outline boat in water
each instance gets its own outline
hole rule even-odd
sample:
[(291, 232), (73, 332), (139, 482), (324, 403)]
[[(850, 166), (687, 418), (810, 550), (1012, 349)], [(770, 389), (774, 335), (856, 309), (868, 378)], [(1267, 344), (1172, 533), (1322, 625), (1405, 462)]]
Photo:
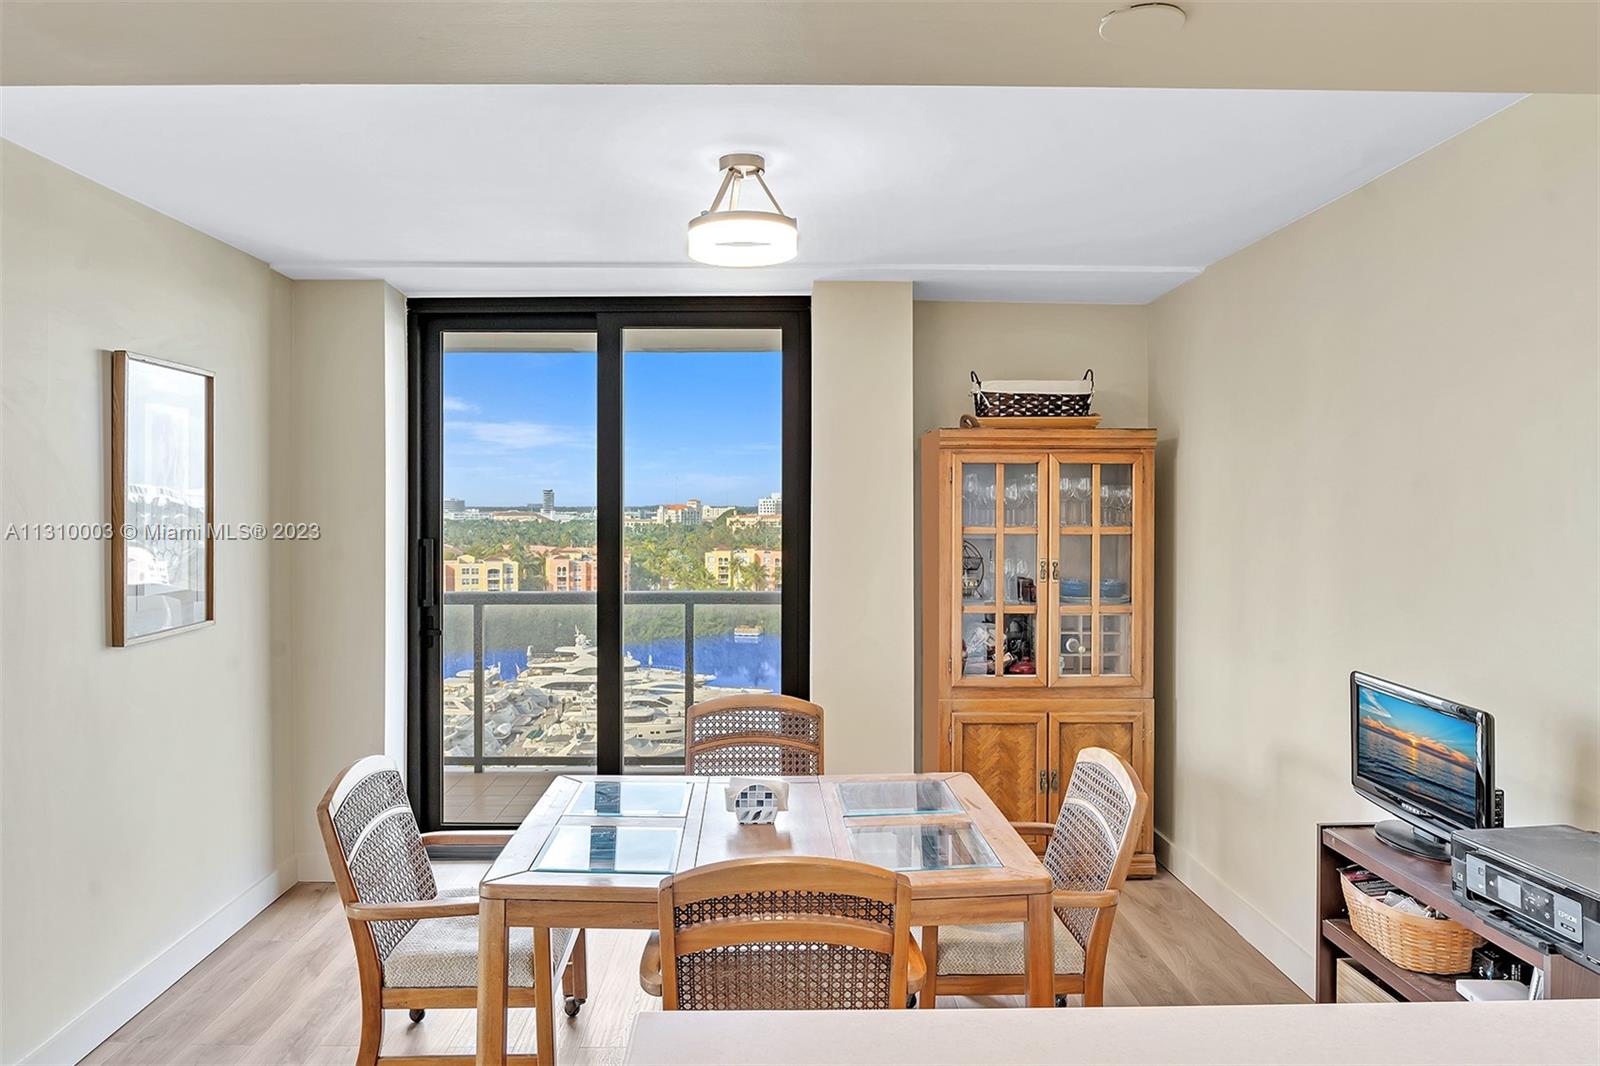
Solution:
[[(483, 755), (492, 757), (526, 759), (535, 765), (542, 758), (594, 758), (596, 749), (598, 658), (591, 640), (575, 627), (573, 643), (546, 651), (528, 646), (525, 666), (508, 680), (498, 665), (485, 664), (483, 675)], [(625, 757), (654, 759), (682, 756), (687, 684), (682, 669), (643, 664), (624, 652), (623, 735)], [(444, 738), (448, 755), (472, 756), (474, 747), (474, 670), (458, 671), (444, 680)], [(714, 685), (716, 675), (696, 673), (693, 678), (692, 702), (765, 689)], [(753, 630), (747, 640), (754, 642), (762, 633), (761, 627), (739, 627), (734, 639), (742, 641), (741, 630)]]

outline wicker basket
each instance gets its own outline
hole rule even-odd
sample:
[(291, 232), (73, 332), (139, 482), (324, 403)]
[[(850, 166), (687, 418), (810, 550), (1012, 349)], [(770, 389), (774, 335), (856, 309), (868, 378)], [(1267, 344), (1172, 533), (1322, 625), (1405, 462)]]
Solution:
[(1362, 892), (1341, 874), (1341, 886), (1352, 927), (1357, 934), (1386, 958), (1404, 969), (1431, 974), (1459, 974), (1470, 970), (1472, 951), (1485, 941), (1454, 920), (1431, 918), (1401, 913)]
[(970, 374), (975, 416), (981, 418), (1010, 417), (1081, 417), (1089, 414), (1093, 395), (1094, 381), (1092, 368), (1078, 381), (992, 381), (985, 385), (974, 371)]

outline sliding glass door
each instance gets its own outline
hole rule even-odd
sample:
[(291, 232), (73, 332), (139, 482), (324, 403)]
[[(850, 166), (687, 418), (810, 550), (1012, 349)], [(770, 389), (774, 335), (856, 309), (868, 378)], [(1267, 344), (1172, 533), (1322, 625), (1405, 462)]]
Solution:
[(410, 779), (419, 814), (427, 825), (509, 825), (521, 820), (557, 773), (682, 772), (685, 712), (698, 701), (750, 690), (806, 695), (807, 504), (809, 495), (809, 383), (804, 300), (413, 301), (412, 447), (413, 623)]
[(683, 772), (685, 708), (702, 700), (747, 691), (776, 692), (782, 689), (782, 614), (783, 330), (629, 328), (623, 332), (624, 660), (623, 748), (625, 768)]

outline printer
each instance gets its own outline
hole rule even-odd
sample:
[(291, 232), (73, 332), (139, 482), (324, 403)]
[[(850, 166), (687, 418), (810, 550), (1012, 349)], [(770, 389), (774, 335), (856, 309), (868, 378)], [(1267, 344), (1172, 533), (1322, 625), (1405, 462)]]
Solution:
[(1479, 918), (1547, 954), (1558, 953), (1591, 970), (1600, 973), (1600, 834), (1565, 825), (1459, 830), (1451, 835), (1452, 894)]

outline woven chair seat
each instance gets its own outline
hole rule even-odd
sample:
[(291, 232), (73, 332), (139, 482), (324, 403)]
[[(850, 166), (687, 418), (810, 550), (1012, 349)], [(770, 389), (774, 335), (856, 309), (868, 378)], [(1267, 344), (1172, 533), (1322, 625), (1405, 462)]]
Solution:
[[(652, 931), (640, 958), (639, 975), (641, 988), (648, 994), (657, 998), (662, 997), (662, 964), (659, 932)], [(925, 960), (914, 941), (909, 947), (908, 960), (908, 977), (907, 990), (910, 995), (918, 995), (924, 983), (926, 970)]]
[[(383, 964), (384, 986), (394, 988), (474, 987), (478, 983), (479, 917), (467, 916), (421, 919), (393, 946)], [(515, 987), (534, 987), (532, 929), (512, 927), (509, 934), (508, 955), (509, 985)], [(558, 969), (575, 930), (551, 929), (551, 958)], [(439, 899), (476, 898), (477, 886), (440, 891)]]
[[(938, 975), (1011, 975), (1025, 973), (1026, 949), (1024, 926), (1017, 924), (987, 924), (968, 926), (940, 926), (938, 932)], [(1054, 973), (1059, 974), (1079, 974), (1084, 972), (1084, 950), (1057, 914), (1054, 923)]]

